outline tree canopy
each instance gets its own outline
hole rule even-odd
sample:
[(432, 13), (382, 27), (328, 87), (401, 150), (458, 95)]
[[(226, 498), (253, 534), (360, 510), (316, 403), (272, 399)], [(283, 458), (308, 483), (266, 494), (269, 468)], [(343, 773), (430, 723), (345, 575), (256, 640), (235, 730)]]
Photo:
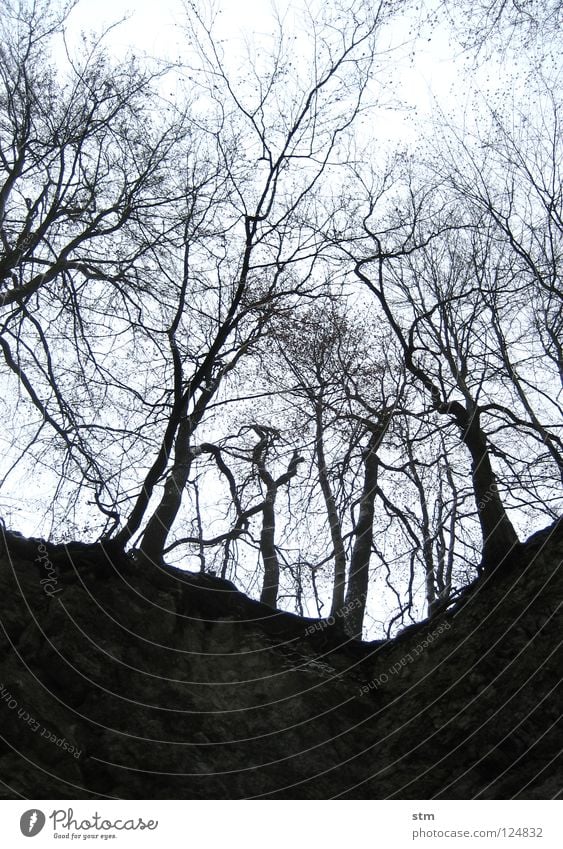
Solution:
[(134, 551), (138, 569), (157, 569), (164, 560), (233, 580), (264, 602), (311, 615), (340, 617), (349, 635), (375, 634), (432, 613), (450, 600), (480, 571), (503, 563), (527, 532), (541, 528), (560, 513), (563, 452), (561, 424), (563, 199), (559, 71), (553, 50), (560, 4), (445, 4), (422, 7), (429, 29), (441, 8), (453, 16), (453, 33), (474, 56), (508, 31), (518, 45), (510, 96), (502, 103), (479, 92), (479, 110), (436, 103), (432, 119), (421, 119), (419, 137), (383, 150), (379, 121), (388, 93), (382, 81), (399, 54), (388, 46), (416, 14), (409, 2), (346, 0), (301, 8), (301, 17), (273, 16), (269, 38), (235, 53), (217, 34), (213, 7), (197, 2), (186, 5), (182, 26), (186, 57), (173, 63), (113, 53), (98, 33), (71, 47), (65, 33), (77, 5), (10, 0), (0, 27), (0, 353), (4, 393), (0, 504), (6, 525), (22, 530), (20, 509), (36, 514), (33, 530), (60, 542), (76, 538)]

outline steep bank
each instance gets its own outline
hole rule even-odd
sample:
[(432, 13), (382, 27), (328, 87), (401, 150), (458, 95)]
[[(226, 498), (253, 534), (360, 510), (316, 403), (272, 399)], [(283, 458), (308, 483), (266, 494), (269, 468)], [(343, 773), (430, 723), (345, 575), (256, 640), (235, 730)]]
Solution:
[(3, 798), (434, 798), (551, 798), (562, 792), (561, 649), (563, 582), (563, 527), (561, 522), (527, 542), (506, 571), (482, 578), (466, 591), (457, 606), (385, 643), (348, 642), (336, 626), (280, 613), (250, 600), (225, 581), (170, 570), (148, 573), (125, 559), (110, 564), (104, 554), (76, 547), (65, 566), (39, 541), (8, 541), (0, 562), (0, 615), (3, 628), (0, 649), (0, 775)]

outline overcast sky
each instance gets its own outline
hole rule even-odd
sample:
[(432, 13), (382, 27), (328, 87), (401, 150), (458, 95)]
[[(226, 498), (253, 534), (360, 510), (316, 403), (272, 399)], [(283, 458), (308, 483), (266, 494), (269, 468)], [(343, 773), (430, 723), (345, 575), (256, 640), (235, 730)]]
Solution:
[[(461, 114), (471, 100), (475, 89), (498, 88), (500, 81), (499, 66), (493, 69), (490, 61), (485, 71), (468, 73), (469, 59), (450, 38), (447, 26), (433, 26), (431, 30), (421, 25), (421, 11), (411, 11), (408, 17), (403, 16), (381, 34), (380, 41), (382, 69), (378, 79), (385, 85), (387, 102), (385, 126), (380, 130), (385, 138), (410, 140), (420, 131), (422, 121), (433, 113), (436, 100), (447, 111), (454, 109)], [(135, 0), (80, 0), (71, 18), (75, 36), (81, 28), (98, 31), (124, 18), (123, 24), (113, 30), (109, 40), (117, 54), (132, 48), (137, 54), (173, 60), (185, 54), (185, 42), (182, 32), (183, 0)], [(222, 39), (227, 52), (233, 56), (244, 51), (244, 38), (266, 44), (273, 31), (272, 2), (268, 0), (220, 0), (214, 4), (219, 10), (217, 35)], [(301, 0), (278, 0), (276, 6), (281, 16), (291, 16), (291, 9), (302, 6)], [(399, 99), (405, 108), (398, 108)], [(391, 95), (397, 101), (391, 105)]]

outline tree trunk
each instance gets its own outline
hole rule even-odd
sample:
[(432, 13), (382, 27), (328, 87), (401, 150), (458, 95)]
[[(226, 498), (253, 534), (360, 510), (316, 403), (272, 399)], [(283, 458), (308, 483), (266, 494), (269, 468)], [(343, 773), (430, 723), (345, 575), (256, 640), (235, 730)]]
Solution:
[(470, 412), (464, 411), (465, 415), (462, 420), (456, 415), (462, 434), (462, 438), (470, 454), (473, 486), (483, 541), (482, 567), (487, 568), (496, 567), (507, 557), (519, 541), (512, 524), (506, 513), (499, 494), (496, 478), (491, 462), (485, 434), (481, 428), (478, 410), (474, 409)]
[(434, 558), (431, 526), (425, 487), (417, 470), (412, 443), (407, 434), (406, 441), (406, 449), (408, 454), (410, 475), (418, 493), (421, 514), (422, 548), (422, 554), (425, 573), (425, 590), (428, 614), (430, 617), (436, 606), (436, 572)]
[(279, 588), (279, 563), (275, 545), (275, 508), (274, 504), (277, 488), (273, 487), (268, 489), (263, 509), (263, 522), (260, 539), (260, 547), (264, 568), (264, 577), (260, 601), (272, 607), (276, 608)]
[(364, 458), (364, 481), (360, 503), (358, 519), (355, 530), (355, 540), (351, 558), (343, 619), (345, 631), (352, 637), (361, 639), (369, 582), (369, 569), (373, 536), (374, 505), (377, 485), (378, 459), (376, 452), (381, 438), (380, 432), (372, 434)]
[(316, 411), (316, 447), (319, 481), (324, 499), (334, 553), (334, 579), (331, 612), (331, 616), (335, 616), (337, 611), (344, 607), (346, 578), (346, 555), (342, 535), (342, 528), (327, 472), (323, 436), (322, 408), (317, 404)]
[(294, 451), (286, 472), (275, 480), (266, 467), (266, 456), (268, 448), (269, 440), (273, 431), (256, 425), (252, 427), (260, 438), (253, 450), (253, 460), (256, 465), (260, 478), (266, 488), (266, 495), (262, 508), (263, 520), (260, 541), (260, 549), (264, 567), (264, 577), (260, 601), (272, 607), (276, 607), (279, 588), (279, 579), (280, 573), (279, 562), (275, 545), (275, 503), (279, 487), (288, 483), (296, 474), (299, 463), (303, 462), (297, 451)]
[(144, 531), (140, 548), (141, 556), (150, 563), (157, 563), (161, 561), (167, 538), (181, 505), (182, 498), (190, 473), (192, 457), (189, 445), (189, 439), (191, 431), (189, 418), (185, 417), (181, 423), (176, 437), (174, 462), (165, 482), (163, 494)]

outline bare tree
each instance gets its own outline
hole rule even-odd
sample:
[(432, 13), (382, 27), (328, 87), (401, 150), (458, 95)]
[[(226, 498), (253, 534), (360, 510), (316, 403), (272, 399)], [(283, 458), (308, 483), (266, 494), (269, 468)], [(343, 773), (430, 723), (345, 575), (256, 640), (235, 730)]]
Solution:
[(425, 392), (430, 403), (429, 409), (447, 417), (457, 426), (460, 437), (470, 455), (473, 486), (483, 541), (483, 562), (489, 565), (498, 564), (507, 557), (519, 541), (503, 504), (491, 458), (491, 449), (482, 420), (484, 410), (480, 398), (483, 388), (483, 375), (479, 368), (472, 369), (472, 359), (476, 358), (481, 330), (479, 304), (472, 296), (472, 265), (457, 246), (463, 238), (463, 230), (454, 222), (445, 226), (445, 248), (435, 239), (421, 243), (415, 251), (403, 247), (397, 252), (386, 253), (381, 237), (370, 227), (369, 219), (365, 219), (364, 227), (374, 242), (374, 253), (356, 261), (355, 273), (376, 297), (401, 346), (406, 368)]
[[(494, 330), (499, 366), (511, 382), (519, 415), (514, 421), (543, 441), (546, 450), (562, 476), (563, 458), (560, 423), (563, 411), (556, 387), (563, 373), (563, 350), (561, 346), (561, 332), (563, 325), (563, 294), (560, 283), (563, 228), (560, 122), (561, 104), (556, 92), (542, 77), (535, 76), (541, 109), (534, 112), (523, 111), (504, 118), (498, 111), (491, 113), (489, 126), (483, 125), (475, 137), (467, 133), (463, 139), (451, 128), (445, 128), (440, 145), (445, 167), (441, 175), (451, 186), (459, 203), (465, 206), (467, 219), (481, 232), (478, 281), (482, 299)], [(510, 408), (502, 413), (511, 417)]]
[[(203, 11), (188, 10), (187, 35), (199, 51), (200, 71), (184, 71), (191, 90), (206, 97), (193, 106), (188, 100), (172, 109), (151, 92), (152, 75), (140, 73), (133, 60), (114, 68), (96, 45), (78, 60), (69, 57), (67, 78), (59, 85), (49, 61), (49, 43), (62, 32), (64, 14), (47, 26), (34, 6), (6, 21), (3, 143), (5, 177), (1, 194), (3, 298), (2, 352), (7, 366), (31, 399), (62, 457), (77, 469), (63, 484), (78, 511), (77, 491), (91, 488), (105, 520), (105, 533), (124, 547), (140, 534), (139, 549), (149, 562), (160, 558), (179, 514), (193, 459), (191, 446), (195, 431), (210, 420), (210, 408), (258, 343), (269, 320), (321, 285), (313, 276), (324, 251), (320, 218), (331, 217), (330, 208), (317, 200), (321, 178), (330, 171), (340, 138), (345, 136), (358, 113), (374, 59), (374, 38), (384, 10), (362, 17), (359, 3), (342, 30), (316, 19), (312, 55), (295, 68), (281, 22), (269, 63), (259, 63), (253, 83), (230, 69)], [(49, 443), (29, 436), (37, 461)], [(54, 318), (65, 323), (64, 346), (53, 333)]]
[(308, 492), (309, 505), (318, 486), (322, 497), (324, 515), (317, 517), (319, 528), (328, 528), (332, 552), (329, 558), (323, 556), (322, 561), (332, 560), (334, 565), (330, 615), (338, 618), (351, 636), (361, 635), (367, 600), (371, 559), (373, 552), (373, 529), (376, 498), (379, 486), (380, 450), (391, 421), (395, 404), (401, 392), (400, 381), (389, 376), (386, 367), (390, 362), (387, 351), (378, 352), (378, 346), (384, 347), (386, 341), (376, 335), (368, 323), (360, 321), (336, 292), (313, 307), (302, 311), (275, 328), (271, 335), (274, 342), (267, 364), (268, 378), (286, 398), (292, 398), (300, 405), (294, 428), (309, 435), (311, 445), (311, 472), (308, 480), (300, 482)]
[(90, 410), (99, 406), (103, 396), (121, 389), (105, 367), (102, 336), (107, 336), (103, 315), (117, 311), (116, 326), (120, 323), (118, 299), (126, 303), (139, 284), (139, 272), (161, 234), (154, 226), (155, 211), (162, 203), (163, 164), (179, 131), (178, 122), (154, 122), (155, 96), (152, 88), (158, 74), (141, 69), (133, 59), (112, 63), (99, 44), (83, 41), (80, 58), (69, 58), (62, 72), (50, 54), (54, 42), (63, 45), (62, 35), (69, 6), (58, 10), (50, 3), (8, 4), (3, 13), (0, 73), (0, 241), (0, 345), (5, 365), (35, 409), (35, 434), (23, 453), (33, 453), (37, 462), (46, 461), (41, 442), (48, 429), (54, 438), (44, 442), (58, 447), (66, 481), (72, 478), (76, 493), (85, 487), (109, 522), (115, 523), (115, 473), (104, 456), (108, 443), (115, 441), (118, 430), (88, 423)]
[(275, 539), (275, 507), (278, 490), (295, 476), (299, 463), (303, 462), (297, 451), (294, 451), (286, 472), (274, 479), (266, 464), (269, 445), (276, 435), (275, 430), (254, 424), (253, 429), (259, 438), (252, 452), (252, 461), (256, 468), (261, 482), (265, 489), (262, 511), (262, 527), (260, 537), (260, 551), (262, 556), (264, 569), (264, 576), (260, 600), (264, 603), (276, 607), (279, 589), (280, 568)]
[[(230, 206), (225, 253), (217, 258), (209, 281), (220, 297), (213, 310), (214, 326), (194, 367), (186, 374), (180, 356), (175, 359), (174, 399), (163, 440), (134, 507), (118, 536), (124, 545), (139, 528), (158, 481), (165, 475), (163, 493), (144, 530), (140, 548), (149, 560), (157, 559), (178, 513), (191, 465), (190, 440), (222, 383), (262, 333), (270, 317), (302, 295), (310, 285), (311, 272), (322, 251), (312, 204), (316, 185), (329, 166), (330, 157), (341, 134), (345, 132), (359, 110), (365, 80), (373, 59), (372, 39), (379, 22), (377, 18), (362, 22), (356, 19), (331, 44), (328, 29), (319, 41), (309, 86), (291, 94), (287, 113), (280, 109), (280, 98), (287, 99), (287, 73), (290, 65), (281, 28), (271, 64), (252, 91), (237, 87), (213, 38), (211, 27), (192, 9), (191, 32), (197, 35), (204, 69), (203, 86), (207, 86), (216, 107), (206, 124), (206, 131), (216, 146), (216, 160), (221, 163)], [(171, 325), (170, 344), (174, 352), (176, 328), (184, 307), (179, 302), (176, 324)], [(185, 262), (186, 285), (193, 272)]]

